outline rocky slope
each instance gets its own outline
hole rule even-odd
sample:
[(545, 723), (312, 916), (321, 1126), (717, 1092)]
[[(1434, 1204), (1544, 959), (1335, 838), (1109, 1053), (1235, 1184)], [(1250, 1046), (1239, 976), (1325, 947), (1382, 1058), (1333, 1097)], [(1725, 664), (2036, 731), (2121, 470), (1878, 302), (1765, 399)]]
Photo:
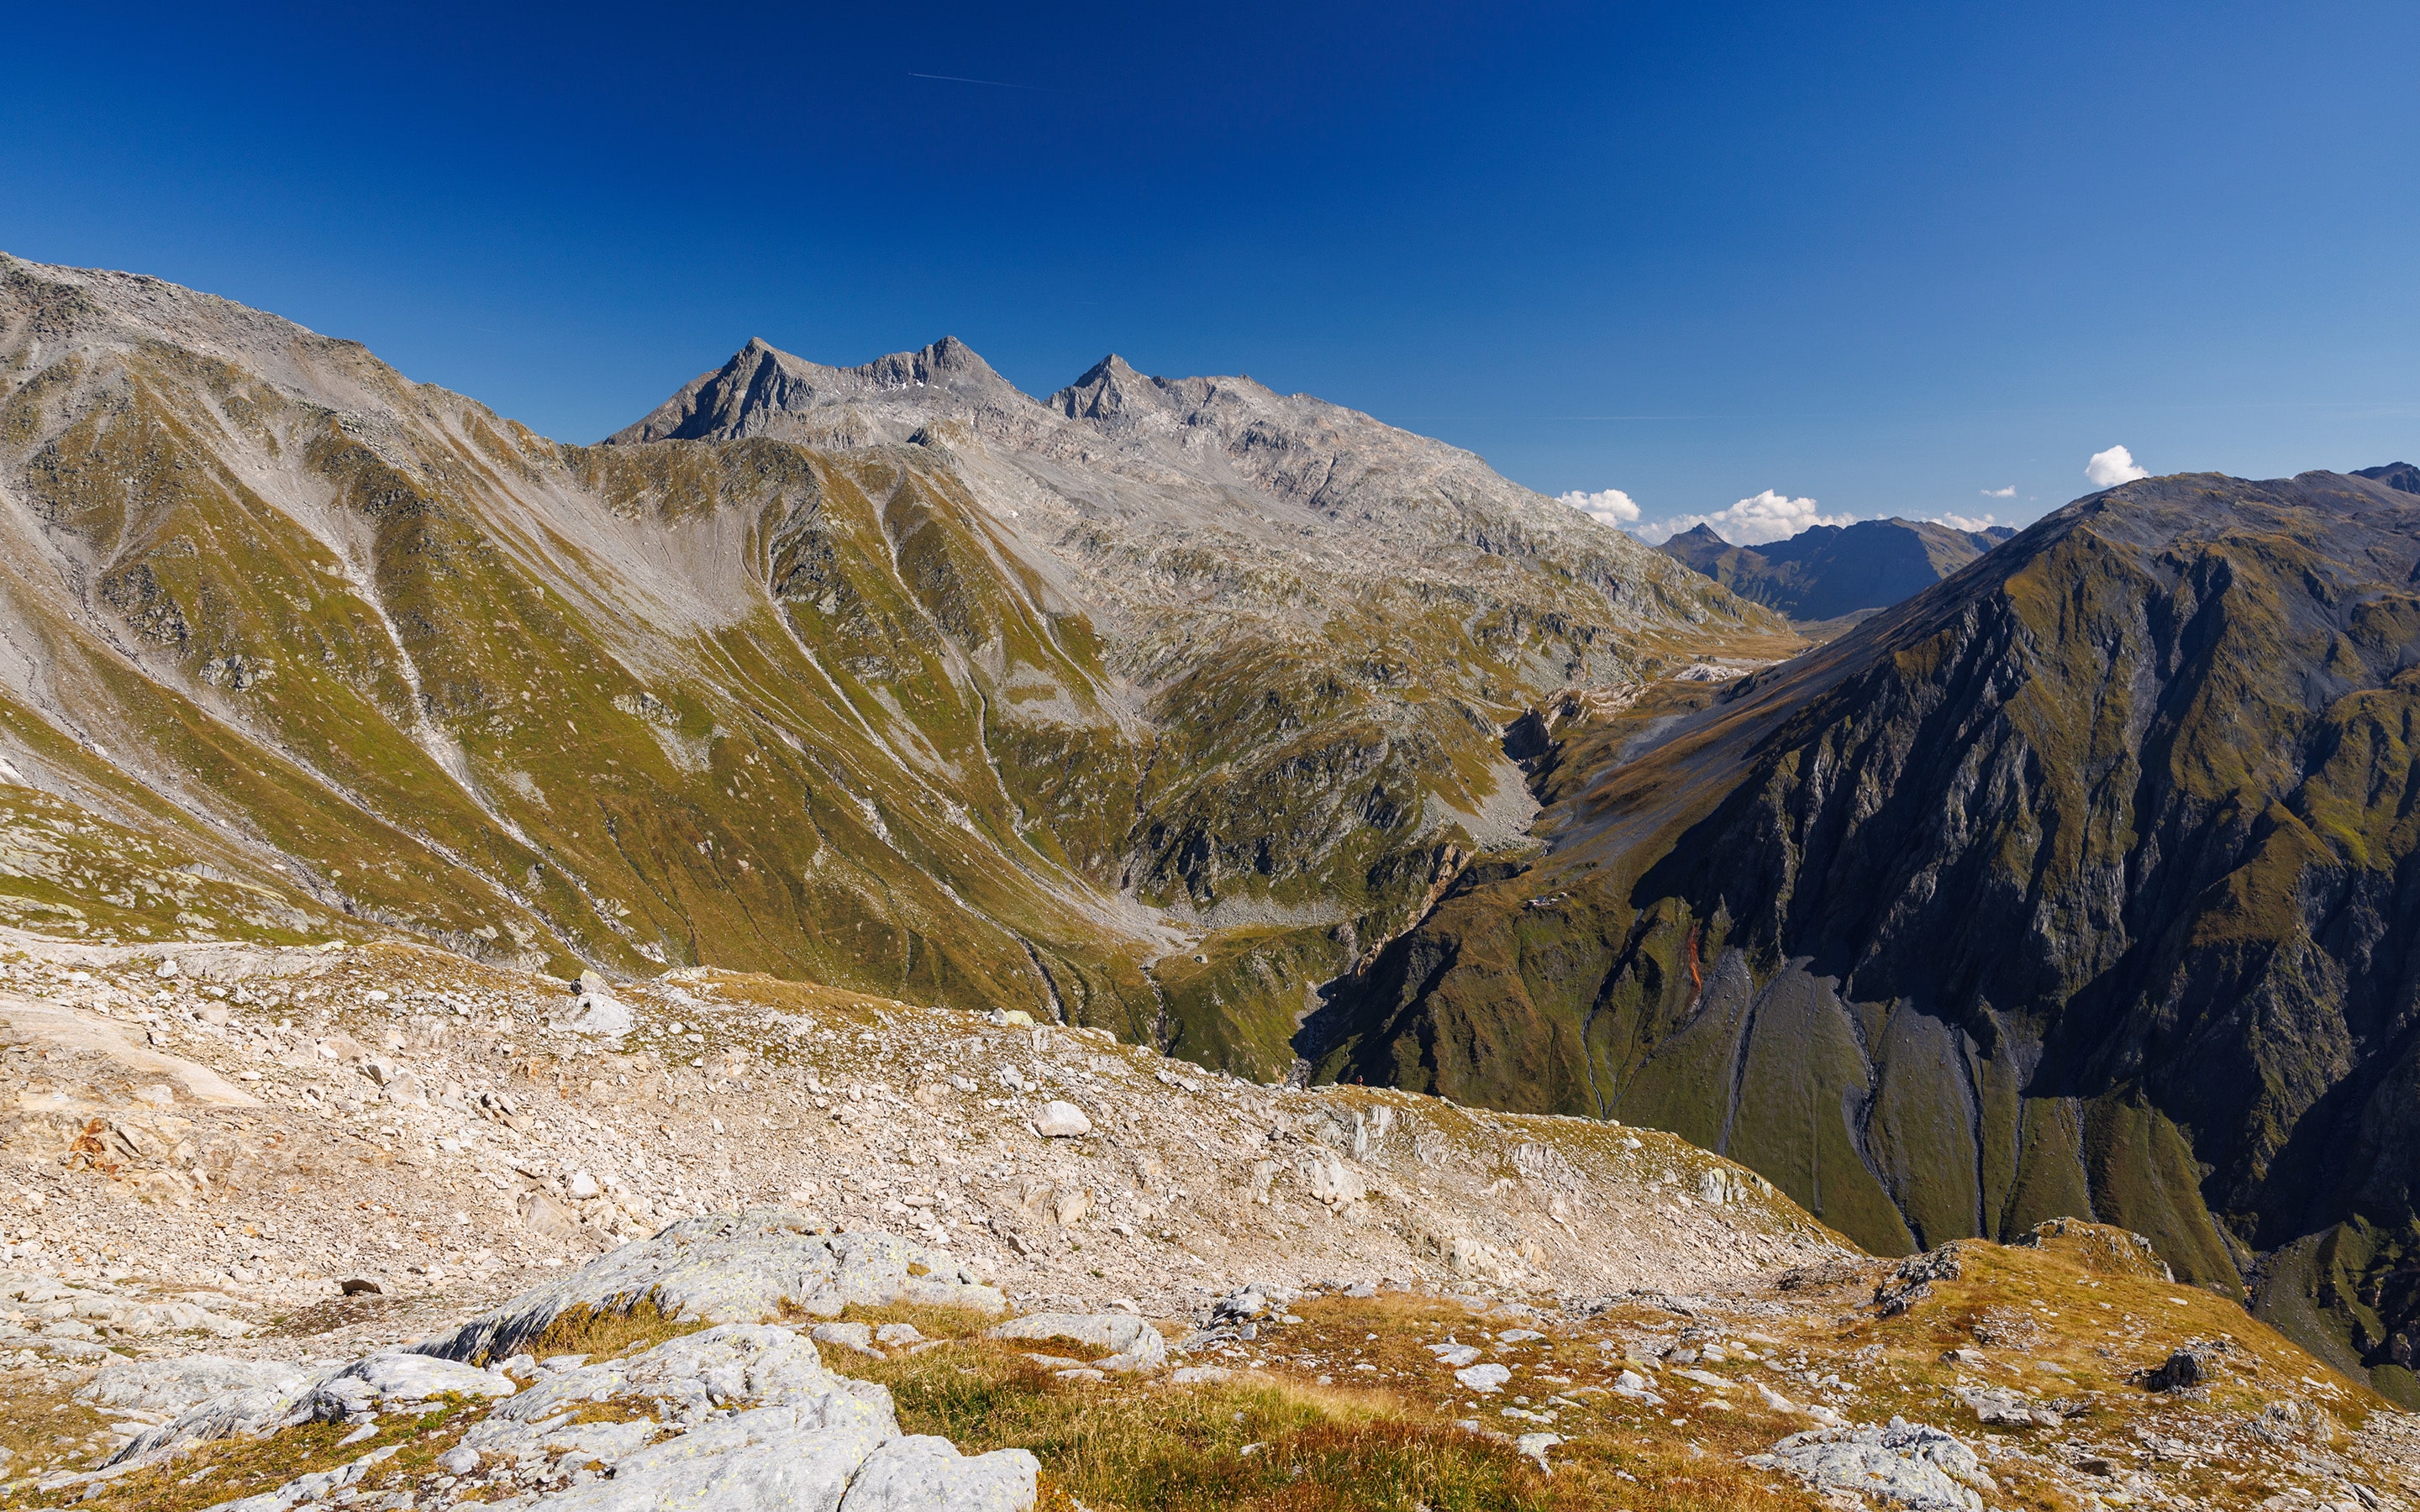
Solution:
[(1466, 856), (1514, 841), (1534, 805), (1498, 747), (1501, 723), (1566, 684), (1624, 684), (1717, 650), (1773, 656), (1792, 645), (1776, 621), (1618, 534), (1494, 475), (1476, 458), (1332, 407), (1228, 379), (1147, 380), (1113, 360), (1047, 403), (1022, 396), (955, 342), (850, 370), (818, 368), (755, 345), (610, 446), (565, 446), (278, 318), (149, 279), (0, 261), (0, 777), (23, 814), (0, 892), (8, 918), (104, 940), (221, 926), (251, 939), (391, 927), (493, 961), (635, 972), (706, 963), (970, 1007), (1012, 1003), (1262, 1075), (1282, 1071), (1307, 991), (1404, 926)]
[(2006, 526), (1970, 532), (1935, 522), (1892, 518), (1859, 521), (1845, 527), (1818, 526), (1782, 541), (1753, 547), (1732, 546), (1704, 524), (1672, 537), (1655, 548), (1746, 598), (1782, 612), (1794, 622), (1813, 625), (1889, 607), (1931, 586), (2017, 533)]
[(1828, 1222), (1885, 1254), (1972, 1235), (2010, 1236), (2056, 1215), (2096, 1216), (2149, 1235), (2180, 1275), (2255, 1304), (2308, 1346), (2405, 1399), (2420, 1398), (2409, 1363), (2420, 1332), (2412, 1085), (2420, 1054), (2411, 747), (2420, 694), (2420, 500), (2366, 478), (2318, 473), (2263, 484), (2205, 474), (2145, 480), (2077, 501), (1920, 595), (1814, 653), (1722, 688), (1646, 700), (1563, 722), (1535, 756), (1551, 852), (1534, 864), (1483, 865), (1305, 1030), (1324, 1074), (1419, 1087), (1500, 1106), (1580, 1112), (1677, 1130), (1761, 1171)]
[(668, 1504), (903, 1512), (1243, 1507), (1459, 1505), (1481, 1509), (1918, 1506), (2412, 1504), (2414, 1427), (2218, 1296), (2173, 1282), (2138, 1236), (2061, 1220), (2007, 1248), (1969, 1242), (1896, 1265), (1865, 1257), (1754, 1176), (1670, 1134), (1572, 1119), (1480, 1112), (1392, 1089), (1256, 1087), (1077, 1031), (706, 970), (584, 991), (403, 943), (325, 949), (189, 941), (105, 949), (16, 934), (0, 947), (8, 1244), (0, 1257), (0, 1488), (12, 1505), (282, 1512), (302, 1504), (637, 1512)]

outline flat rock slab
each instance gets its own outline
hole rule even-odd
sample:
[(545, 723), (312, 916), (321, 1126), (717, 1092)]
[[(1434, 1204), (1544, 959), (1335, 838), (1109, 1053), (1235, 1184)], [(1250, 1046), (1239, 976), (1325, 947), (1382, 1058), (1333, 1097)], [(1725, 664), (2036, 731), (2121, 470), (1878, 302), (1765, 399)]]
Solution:
[(647, 1240), (624, 1246), (417, 1349), (426, 1353), (453, 1360), (504, 1359), (574, 1308), (622, 1314), (647, 1301), (668, 1317), (713, 1322), (755, 1322), (783, 1316), (789, 1307), (830, 1319), (852, 1304), (876, 1307), (901, 1302), (967, 1308), (994, 1315), (1007, 1311), (1000, 1290), (980, 1282), (953, 1257), (880, 1232), (819, 1233), (812, 1218), (784, 1209), (705, 1215), (673, 1224)]
[(0, 1018), (31, 1043), (52, 1048), (91, 1052), (102, 1055), (138, 1073), (171, 1083), (194, 1103), (208, 1106), (257, 1107), (260, 1102), (209, 1068), (128, 1040), (115, 1022), (97, 1015), (34, 1003), (13, 993), (0, 993)]
[(1156, 1368), (1166, 1358), (1165, 1339), (1155, 1327), (1135, 1315), (1120, 1313), (1095, 1314), (1044, 1313), (1016, 1319), (988, 1330), (989, 1337), (1015, 1340), (1066, 1340), (1105, 1351), (1105, 1356), (1089, 1362), (1095, 1368), (1121, 1370)]
[(290, 1394), (300, 1389), (310, 1373), (282, 1362), (197, 1354), (172, 1358), (127, 1359), (114, 1355), (93, 1381), (76, 1393), (77, 1399), (98, 1407), (179, 1413), (212, 1398), (232, 1393), (256, 1390)]

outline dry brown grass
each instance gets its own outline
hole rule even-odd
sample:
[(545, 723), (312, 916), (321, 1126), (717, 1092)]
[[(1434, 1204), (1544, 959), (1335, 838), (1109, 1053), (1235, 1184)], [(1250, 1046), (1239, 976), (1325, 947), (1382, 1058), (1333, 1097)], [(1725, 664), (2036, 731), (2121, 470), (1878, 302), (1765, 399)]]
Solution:
[[(582, 1304), (563, 1312), (539, 1334), (520, 1343), (514, 1352), (527, 1352), (540, 1359), (564, 1354), (584, 1354), (599, 1360), (644, 1350), (712, 1325), (701, 1320), (688, 1320), (663, 1314), (652, 1297), (643, 1299), (626, 1311)], [(484, 1353), (472, 1362), (483, 1365), (489, 1364)]]
[(390, 1443), (402, 1447), (362, 1483), (365, 1489), (396, 1488), (434, 1475), (434, 1458), (457, 1442), (482, 1405), (456, 1400), (418, 1416), (383, 1418), (373, 1439), (338, 1446), (352, 1428), (344, 1424), (305, 1424), (263, 1440), (241, 1434), (199, 1446), (190, 1454), (104, 1482), (90, 1490), (79, 1486), (34, 1495), (12, 1505), (30, 1507), (79, 1505), (100, 1512), (190, 1512), (269, 1490), (298, 1475), (336, 1467)]
[[(975, 1336), (1001, 1320), (1001, 1317), (967, 1308), (903, 1303), (896, 1303), (876, 1306), (847, 1304), (840, 1316), (843, 1321), (861, 1321), (874, 1326), (901, 1321), (914, 1326), (928, 1339), (956, 1339)], [(800, 1323), (811, 1323), (814, 1319), (801, 1319)]]

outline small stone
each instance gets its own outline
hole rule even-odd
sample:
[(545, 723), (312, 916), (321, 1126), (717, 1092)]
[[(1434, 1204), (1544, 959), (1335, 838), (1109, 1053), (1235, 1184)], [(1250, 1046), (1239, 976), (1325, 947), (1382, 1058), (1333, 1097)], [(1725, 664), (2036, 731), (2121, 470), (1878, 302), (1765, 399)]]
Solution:
[(1094, 1127), (1090, 1119), (1080, 1108), (1070, 1103), (1055, 1100), (1046, 1103), (1034, 1122), (1035, 1133), (1044, 1138), (1055, 1138), (1078, 1136), (1091, 1133)]
[(523, 1226), (541, 1238), (562, 1243), (579, 1232), (579, 1215), (544, 1192), (533, 1192), (523, 1196), (517, 1208)]
[(1515, 1442), (1515, 1451), (1537, 1463), (1542, 1472), (1551, 1474), (1552, 1471), (1547, 1459), (1547, 1450), (1563, 1443), (1562, 1436), (1548, 1432), (1535, 1432), (1520, 1435)]
[(817, 1343), (833, 1345), (878, 1359), (884, 1358), (880, 1350), (875, 1348), (871, 1326), (861, 1322), (831, 1322), (815, 1324), (809, 1332), (809, 1336)]
[(1488, 1363), (1472, 1365), (1455, 1372), (1455, 1380), (1468, 1389), (1482, 1393), (1496, 1393), (1510, 1380), (1511, 1370), (1501, 1364)]
[(875, 1330), (876, 1340), (884, 1347), (896, 1348), (923, 1341), (924, 1337), (912, 1323), (893, 1322), (881, 1325)]
[(568, 1195), (577, 1200), (587, 1200), (601, 1196), (601, 1187), (592, 1174), (582, 1169), (572, 1175), (567, 1185)]
[(180, 976), (180, 968), (178, 962), (171, 957), (161, 961), (157, 968), (156, 974), (159, 979), (173, 979)]

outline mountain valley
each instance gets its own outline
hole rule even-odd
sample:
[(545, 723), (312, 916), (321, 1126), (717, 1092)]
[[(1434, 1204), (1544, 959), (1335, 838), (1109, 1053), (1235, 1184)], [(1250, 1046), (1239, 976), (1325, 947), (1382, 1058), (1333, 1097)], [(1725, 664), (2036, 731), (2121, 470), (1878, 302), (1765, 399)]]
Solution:
[(1247, 378), (1152, 378), (1112, 356), (1044, 398), (1019, 392), (961, 341), (829, 367), (755, 341), (597, 445), (565, 444), (284, 319), (148, 277), (0, 259), (0, 1503), (284, 1512), (306, 1504), (638, 1512), (710, 1484), (730, 1506), (1101, 1508), (2292, 1507), (2420, 1505), (2420, 1192), (2412, 1119), (2420, 1063), (2420, 479), (2407, 464), (2264, 481), (2187, 473), (2121, 484), (2009, 533), (1879, 520), (1747, 549), (1696, 532), (1653, 549), (1447, 445)]

